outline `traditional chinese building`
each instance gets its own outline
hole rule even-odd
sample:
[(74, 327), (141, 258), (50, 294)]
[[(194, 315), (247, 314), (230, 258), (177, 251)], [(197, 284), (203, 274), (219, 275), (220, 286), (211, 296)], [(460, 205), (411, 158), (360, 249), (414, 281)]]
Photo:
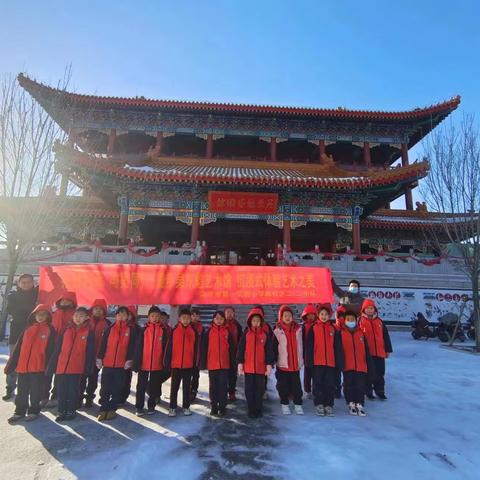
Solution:
[[(355, 252), (424, 250), (428, 248), (425, 230), (442, 221), (419, 204), (414, 210), (412, 191), (428, 172), (428, 161), (410, 162), (408, 151), (451, 113), (460, 103), (459, 97), (429, 107), (397, 112), (248, 105), (92, 96), (61, 91), (20, 75), (19, 82), (45, 109), (68, 135), (68, 142), (56, 147), (57, 168), (63, 174), (60, 195), (66, 195), (68, 184), (72, 183), (83, 189), (83, 196), (72, 200), (64, 222), (74, 217), (96, 218), (89, 233), (94, 238), (115, 234), (120, 244), (125, 244), (129, 238), (136, 238), (146, 245), (159, 246), (166, 241), (196, 245), (198, 241), (205, 242), (213, 259), (222, 252), (237, 252), (241, 263), (248, 263), (273, 251), (281, 244), (294, 251), (343, 252), (350, 248)], [(390, 203), (400, 197), (405, 197), (405, 210), (391, 210)]]

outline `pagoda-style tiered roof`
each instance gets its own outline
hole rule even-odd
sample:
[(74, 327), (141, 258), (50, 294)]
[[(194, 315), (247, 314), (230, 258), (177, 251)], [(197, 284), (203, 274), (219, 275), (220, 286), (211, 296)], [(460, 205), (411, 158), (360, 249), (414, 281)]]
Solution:
[(427, 175), (429, 166), (427, 161), (417, 162), (405, 167), (382, 169), (367, 169), (357, 172), (347, 171), (337, 167), (330, 158), (325, 163), (312, 165), (291, 163), (200, 159), (158, 157), (151, 160), (148, 165), (138, 166), (127, 165), (128, 157), (123, 163), (120, 156), (113, 158), (88, 154), (59, 145), (57, 150), (63, 163), (71, 167), (81, 167), (111, 176), (125, 179), (133, 182), (164, 183), (176, 183), (223, 184), (282, 187), (318, 188), (340, 190), (363, 189), (414, 181)]
[[(93, 121), (101, 129), (108, 124), (112, 125), (114, 112), (133, 112), (124, 126), (125, 130), (150, 131), (158, 115), (198, 115), (205, 119), (204, 123), (192, 122), (184, 124), (184, 119), (177, 119), (175, 126), (169, 124), (173, 131), (189, 130), (196, 131), (195, 126), (202, 125), (201, 131), (211, 130), (214, 134), (223, 131), (263, 131), (266, 135), (276, 131), (288, 136), (304, 131), (306, 126), (299, 126), (300, 130), (296, 130), (295, 121), (310, 122), (311, 132), (314, 137), (330, 124), (336, 133), (329, 133), (341, 139), (346, 132), (353, 142), (355, 137), (365, 138), (369, 135), (380, 135), (378, 130), (383, 129), (385, 138), (407, 136), (409, 149), (446, 118), (460, 103), (459, 96), (429, 106), (403, 111), (356, 110), (342, 107), (336, 108), (320, 108), (224, 103), (201, 101), (156, 100), (139, 97), (130, 98), (79, 94), (58, 89), (33, 80), (21, 73), (18, 77), (20, 85), (32, 95), (67, 132), (74, 127), (75, 119), (80, 117), (79, 111), (88, 112), (87, 116), (92, 116), (93, 112), (105, 112)], [(226, 127), (221, 120), (219, 124), (214, 118), (236, 117), (245, 121), (245, 125), (240, 121)], [(261, 123), (256, 126), (248, 125), (247, 118), (261, 118), (271, 120), (272, 125)], [(363, 125), (362, 129), (358, 129), (359, 124)], [(73, 110), (77, 113), (72, 117)], [(281, 124), (283, 120), (288, 123)]]
[(428, 227), (443, 228), (445, 224), (462, 223), (472, 222), (471, 216), (463, 214), (454, 214), (431, 212), (427, 211), (425, 205), (417, 202), (417, 210), (411, 210), (379, 209), (362, 221), (362, 225), (367, 228), (402, 229), (411, 229), (424, 230)]
[(38, 197), (24, 197), (0, 198), (0, 219), (4, 216), (6, 217), (15, 218), (19, 211), (23, 212), (42, 213), (55, 211), (57, 216), (99, 218), (118, 218), (119, 214), (118, 209), (114, 209), (109, 206), (99, 198), (91, 196), (68, 196), (64, 197), (58, 196), (45, 195)]
[[(448, 222), (471, 221), (468, 216), (457, 214), (444, 214), (426, 211), (423, 205), (418, 205), (417, 210), (411, 211), (392, 209), (379, 209), (361, 221), (362, 228), (370, 228), (390, 230), (398, 229), (407, 230), (422, 230), (433, 227), (441, 228), (444, 223)], [(110, 218), (119, 218), (119, 209), (112, 208), (97, 197), (70, 196), (64, 198), (60, 197), (44, 198), (49, 206), (55, 205), (61, 209), (61, 215), (65, 217)], [(39, 198), (15, 198), (0, 200), (0, 211), (13, 213), (19, 208), (35, 211), (39, 208)]]
[(107, 108), (123, 107), (145, 109), (165, 109), (210, 112), (220, 112), (294, 116), (303, 117), (333, 118), (371, 120), (396, 120), (401, 121), (431, 117), (439, 114), (447, 115), (460, 104), (460, 96), (453, 97), (449, 100), (425, 107), (406, 111), (382, 111), (354, 110), (340, 107), (335, 109), (329, 108), (296, 107), (284, 106), (276, 106), (249, 104), (223, 103), (195, 101), (161, 100), (147, 99), (143, 97), (119, 97), (87, 95), (63, 91), (43, 84), (31, 79), (23, 74), (19, 74), (18, 79), (21, 85), (35, 98), (41, 103), (47, 100), (53, 100), (60, 99), (64, 102), (69, 102), (78, 106), (84, 105), (88, 107), (99, 106)]

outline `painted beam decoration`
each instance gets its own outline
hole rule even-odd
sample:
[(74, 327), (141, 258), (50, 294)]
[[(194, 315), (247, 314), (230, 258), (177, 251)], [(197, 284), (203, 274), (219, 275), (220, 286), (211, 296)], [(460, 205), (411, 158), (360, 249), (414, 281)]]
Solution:
[(227, 266), (181, 265), (109, 264), (84, 264), (80, 265), (40, 266), (40, 285), (39, 302), (53, 304), (65, 291), (75, 291), (79, 305), (88, 305), (95, 296), (105, 299), (108, 304), (133, 304), (137, 305), (160, 304), (262, 304), (295, 303), (331, 303), (333, 299), (330, 270), (326, 268), (299, 267)]
[(209, 191), (208, 195), (209, 211), (217, 213), (230, 213), (253, 214), (263, 214), (265, 215), (277, 213), (279, 200), (278, 194), (274, 193), (232, 192), (234, 191)]

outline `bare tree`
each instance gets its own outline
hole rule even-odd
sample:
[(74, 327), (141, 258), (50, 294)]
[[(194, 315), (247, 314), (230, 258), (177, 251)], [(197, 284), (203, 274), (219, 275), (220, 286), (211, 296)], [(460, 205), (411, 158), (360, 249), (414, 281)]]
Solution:
[(460, 123), (456, 124), (451, 121), (437, 129), (427, 140), (424, 146), (425, 154), (430, 163), (431, 170), (421, 187), (421, 191), (431, 211), (438, 212), (443, 219), (441, 231), (432, 229), (431, 235), (438, 248), (445, 247), (445, 240), (455, 245), (459, 259), (453, 261), (469, 278), (471, 282), (473, 307), (473, 316), (476, 333), (476, 350), (480, 352), (479, 284), (480, 264), (480, 136), (474, 117), (466, 115)]
[[(59, 175), (55, 168), (52, 146), (56, 139), (63, 140), (66, 134), (55, 122), (51, 116), (21, 87), (13, 75), (0, 78), (0, 239), (8, 253), (9, 266), (5, 292), (10, 290), (19, 264), (31, 250), (32, 245), (42, 240), (62, 213), (65, 198), (56, 196), (59, 180)], [(66, 68), (64, 77), (58, 84), (58, 88), (65, 89), (68, 84), (71, 74), (70, 68)], [(2, 335), (6, 318), (5, 306), (3, 306), (1, 319)]]

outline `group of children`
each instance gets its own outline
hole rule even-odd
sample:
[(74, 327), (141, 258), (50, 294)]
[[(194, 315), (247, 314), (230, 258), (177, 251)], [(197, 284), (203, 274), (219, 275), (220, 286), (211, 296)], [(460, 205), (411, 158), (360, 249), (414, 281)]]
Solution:
[[(137, 416), (153, 414), (162, 394), (162, 384), (170, 378), (169, 416), (176, 417), (178, 393), (181, 385), (183, 415), (191, 415), (190, 405), (197, 395), (200, 370), (208, 370), (211, 416), (225, 416), (228, 401), (234, 402), (238, 375), (244, 376), (245, 393), (249, 418), (261, 418), (268, 377), (275, 366), (276, 387), (280, 398), (282, 414), (289, 415), (292, 401), (295, 414), (303, 414), (303, 389), (309, 397), (312, 391), (316, 415), (334, 416), (333, 408), (343, 374), (343, 392), (351, 415), (365, 416), (364, 397), (385, 399), (385, 361), (392, 349), (388, 332), (378, 313), (374, 302), (368, 298), (364, 301), (359, 316), (341, 306), (337, 309), (335, 321), (330, 304), (306, 305), (302, 315), (302, 324), (295, 322), (293, 309), (286, 305), (281, 306), (274, 330), (266, 322), (262, 306), (250, 310), (243, 332), (232, 307), (215, 312), (210, 327), (203, 329), (198, 309), (180, 308), (178, 322), (172, 329), (168, 322), (168, 315), (156, 306), (151, 306), (145, 327), (138, 326), (134, 307), (118, 307), (112, 325), (106, 320), (107, 306), (105, 300), (95, 300), (90, 309), (77, 306), (74, 294), (66, 294), (57, 302), (54, 314), (47, 305), (38, 305), (30, 316), (29, 325), (20, 337), (5, 369), (6, 373), (16, 371), (18, 375), (18, 392), (15, 401), (15, 411), (8, 423), (14, 423), (24, 418), (29, 421), (37, 418), (41, 408), (58, 401), (57, 422), (73, 419), (79, 406), (92, 407), (100, 370), (101, 377), (98, 421), (115, 419), (117, 408), (125, 402), (130, 392), (132, 371), (138, 372), (135, 407)], [(304, 390), (301, 382), (300, 371), (304, 366)]]

